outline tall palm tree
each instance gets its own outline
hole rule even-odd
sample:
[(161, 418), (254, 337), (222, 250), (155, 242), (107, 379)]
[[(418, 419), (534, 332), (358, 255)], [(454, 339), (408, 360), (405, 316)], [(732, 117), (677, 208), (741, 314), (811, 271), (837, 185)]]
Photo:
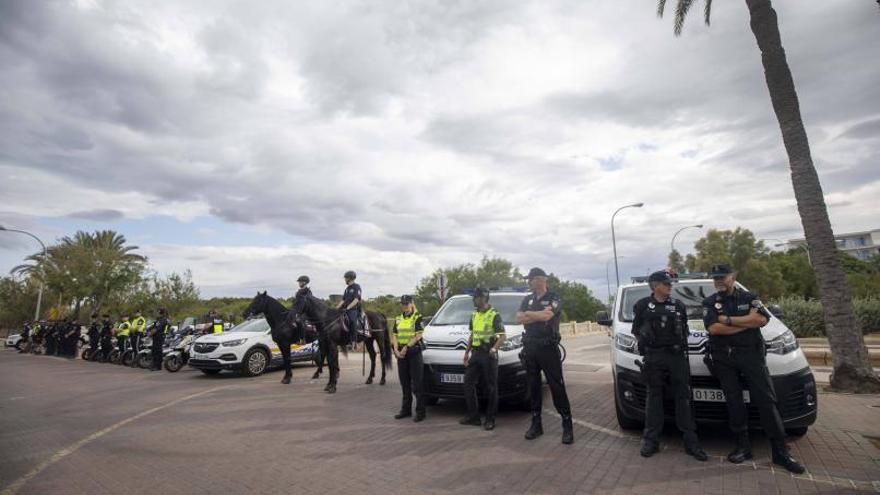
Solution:
[[(789, 159), (792, 182), (798, 209), (816, 276), (823, 308), (826, 332), (832, 349), (834, 369), (830, 380), (833, 388), (860, 393), (880, 393), (880, 380), (873, 370), (863, 336), (857, 324), (847, 283), (838, 255), (821, 185), (812, 158), (793, 79), (781, 41), (776, 13), (769, 0), (745, 0), (750, 16), (750, 25), (760, 51), (767, 85), (773, 108), (780, 126), (784, 145)], [(680, 35), (684, 21), (695, 0), (678, 0), (675, 11), (674, 32), (676, 36)], [(704, 22), (710, 24), (712, 0), (704, 0)], [(657, 13), (661, 18), (664, 14), (666, 0), (658, 0)]]

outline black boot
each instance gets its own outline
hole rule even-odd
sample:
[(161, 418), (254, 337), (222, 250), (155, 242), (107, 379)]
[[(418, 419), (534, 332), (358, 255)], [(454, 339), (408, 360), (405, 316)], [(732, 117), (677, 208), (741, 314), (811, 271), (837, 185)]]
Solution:
[(748, 433), (744, 432), (737, 435), (736, 443), (737, 445), (733, 451), (729, 453), (727, 457), (728, 461), (735, 464), (739, 464), (747, 460), (752, 459), (752, 455)]
[(533, 414), (531, 424), (529, 429), (525, 434), (525, 439), (532, 440), (542, 435), (543, 431), (541, 417), (540, 413), (536, 414)]
[(647, 458), (660, 451), (659, 445), (656, 441), (644, 439), (640, 452), (640, 455)]
[(414, 422), (420, 422), (426, 419), (426, 414), (424, 411), (420, 412), (417, 411), (415, 416), (413, 419)]
[(401, 419), (409, 417), (412, 415), (411, 411), (405, 410), (401, 410), (401, 411), (397, 413), (394, 417), (394, 419)]
[(563, 430), (561, 443), (565, 444), (571, 444), (574, 442), (573, 429), (572, 419), (570, 415), (562, 416), (562, 428)]
[(805, 467), (795, 459), (791, 455), (788, 449), (783, 442), (775, 443), (775, 442), (771, 445), (772, 453), (772, 462), (783, 467), (790, 472), (797, 474), (801, 474), (805, 472)]
[(481, 426), (482, 424), (481, 420), (479, 416), (467, 416), (459, 421), (459, 425), (476, 426)]
[(689, 455), (693, 457), (697, 460), (703, 462), (707, 461), (709, 457), (707, 453), (703, 449), (700, 444), (696, 442), (693, 442), (685, 445), (685, 452)]

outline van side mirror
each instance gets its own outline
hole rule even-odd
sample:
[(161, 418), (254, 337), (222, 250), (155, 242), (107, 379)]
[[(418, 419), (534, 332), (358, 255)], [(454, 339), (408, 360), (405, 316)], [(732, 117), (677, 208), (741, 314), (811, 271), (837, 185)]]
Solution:
[(599, 311), (596, 315), (596, 321), (599, 325), (606, 326), (612, 326), (613, 321), (607, 311)]
[(784, 312), (780, 306), (775, 304), (770, 304), (767, 308), (770, 313), (775, 317), (781, 320), (784, 315)]

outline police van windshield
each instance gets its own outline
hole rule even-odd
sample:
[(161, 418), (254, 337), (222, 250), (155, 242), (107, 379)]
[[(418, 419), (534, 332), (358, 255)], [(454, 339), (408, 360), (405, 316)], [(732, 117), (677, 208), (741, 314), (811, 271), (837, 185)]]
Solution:
[(226, 332), (264, 332), (270, 328), (268, 322), (263, 318), (257, 318), (253, 319), (247, 320), (246, 321), (234, 327)]
[[(470, 297), (458, 297), (449, 300), (441, 310), (434, 317), (429, 324), (432, 326), (455, 325), (468, 325), (470, 321), (471, 315), (474, 310), (473, 299)], [(512, 325), (516, 324), (516, 314), (522, 301), (526, 294), (518, 295), (500, 295), (490, 296), (490, 303), (501, 316), (504, 323)]]
[[(715, 293), (716, 290), (711, 282), (680, 282), (673, 285), (671, 297), (680, 300), (686, 305), (689, 319), (702, 319), (702, 300)], [(633, 319), (633, 306), (640, 299), (650, 295), (650, 288), (646, 285), (623, 289), (622, 302), (619, 316), (622, 321), (631, 322)]]

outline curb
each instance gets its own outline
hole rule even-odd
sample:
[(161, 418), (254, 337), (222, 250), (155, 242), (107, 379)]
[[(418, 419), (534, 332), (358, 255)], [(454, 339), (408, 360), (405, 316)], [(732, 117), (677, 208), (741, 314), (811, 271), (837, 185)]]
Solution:
[[(833, 356), (829, 348), (808, 348), (801, 347), (801, 348), (810, 365), (822, 365), (831, 366), (833, 363)], [(874, 366), (880, 366), (880, 350), (873, 349), (869, 349), (870, 362)]]

